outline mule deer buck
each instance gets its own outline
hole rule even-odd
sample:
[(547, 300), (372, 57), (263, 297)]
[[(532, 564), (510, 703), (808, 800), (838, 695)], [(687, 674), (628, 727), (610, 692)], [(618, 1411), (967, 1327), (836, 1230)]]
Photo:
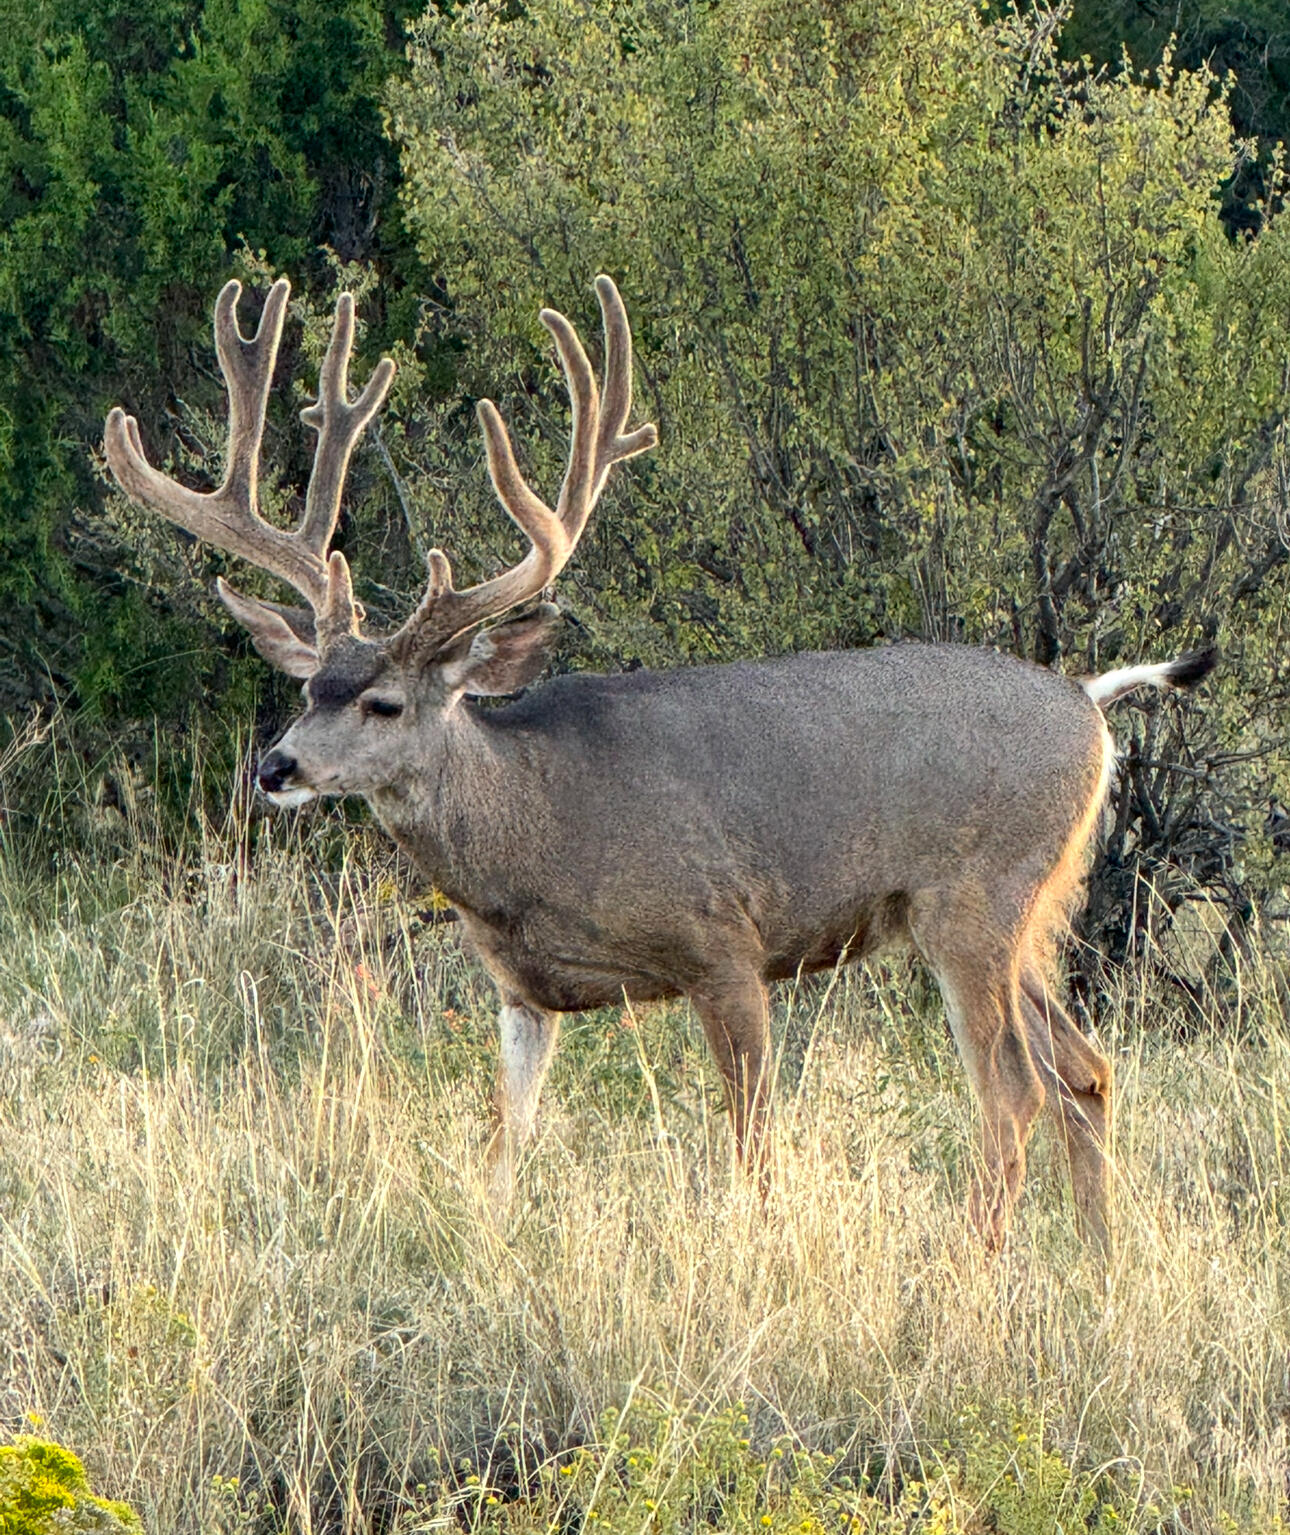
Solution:
[(257, 511), (257, 457), (290, 286), (274, 284), (253, 339), (243, 338), (236, 317), (240, 285), (230, 281), (215, 304), (215, 340), (230, 399), (225, 480), (210, 494), (187, 489), (148, 465), (135, 419), (114, 408), (106, 423), (107, 460), (125, 493), (205, 541), (260, 566), (307, 598), (310, 614), (217, 588), (264, 658), (304, 683), (306, 710), (258, 763), (258, 784), (279, 805), (300, 805), (320, 795), (360, 794), (419, 871), (446, 895), (502, 996), (494, 1155), (503, 1181), (529, 1135), (563, 1012), (684, 994), (693, 1002), (725, 1084), (739, 1154), (757, 1160), (768, 1102), (768, 983), (856, 959), (894, 941), (913, 945), (935, 975), (981, 1111), (984, 1157), (972, 1211), (988, 1242), (999, 1243), (1022, 1180), (1027, 1133), (1045, 1101), (1055, 1113), (1069, 1155), (1077, 1204), (1092, 1238), (1106, 1241), (1110, 1068), (1057, 1002), (1051, 976), (1053, 940), (1076, 898), (1111, 772), (1113, 750), (1101, 707), (1140, 684), (1186, 688), (1210, 670), (1209, 652), (1075, 682), (1024, 660), (969, 646), (917, 644), (611, 676), (563, 675), (503, 706), (476, 708), (470, 698), (516, 694), (537, 678), (558, 612), (539, 598), (571, 557), (613, 465), (655, 446), (654, 426), (631, 429), (630, 326), (612, 280), (595, 280), (605, 328), (602, 385), (565, 317), (544, 309), (572, 397), (569, 462), (554, 510), (525, 483), (495, 405), (478, 404), (493, 488), (530, 547), (514, 568), (458, 591), (445, 554), (431, 550), (425, 595), (396, 632), (365, 636), (344, 554), (330, 550), (351, 449), (385, 397), (395, 367), (384, 359), (352, 402), (347, 379), (354, 324), (352, 298), (341, 296), (315, 402), (302, 415), (319, 436), (302, 518), (291, 533), (270, 524)]

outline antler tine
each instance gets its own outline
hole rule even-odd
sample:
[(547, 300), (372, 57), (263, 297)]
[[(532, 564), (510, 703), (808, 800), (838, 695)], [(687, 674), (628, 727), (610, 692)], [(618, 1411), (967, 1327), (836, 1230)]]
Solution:
[(441, 549), (428, 551), (429, 575), (426, 590), (416, 610), (394, 638), (397, 645), (430, 654), (457, 635), (525, 601), (543, 589), (566, 563), (573, 546), (559, 518), (530, 488), (519, 471), (505, 426), (492, 401), (482, 399), (477, 406), (492, 485), (505, 510), (530, 540), (530, 548), (518, 564), (494, 578), (458, 592), (453, 588), (450, 562)]
[(381, 359), (356, 401), (348, 401), (348, 371), (354, 335), (354, 307), (352, 295), (344, 292), (338, 300), (330, 342), (320, 371), (318, 400), (301, 411), (301, 419), (320, 434), (307, 493), (304, 516), (297, 531), (304, 547), (324, 559), (339, 516), (341, 496), (354, 444), (383, 403), (395, 373), (395, 365), (390, 358)]
[(236, 314), (243, 287), (236, 279), (225, 284), (217, 298), (213, 317), (217, 353), (226, 383), (229, 400), (229, 458), (223, 487), (234, 502), (242, 505), (257, 522), (258, 464), (267, 406), (290, 290), (290, 283), (284, 278), (275, 283), (266, 299), (254, 337), (243, 338)]
[(602, 273), (594, 282), (602, 314), (605, 348), (603, 396), (599, 390), (579, 337), (564, 315), (546, 309), (539, 316), (554, 336), (570, 388), (573, 411), (570, 461), (556, 511), (573, 545), (577, 543), (614, 464), (657, 445), (657, 430), (651, 423), (626, 436), (621, 435), (632, 404), (632, 349), (630, 328), (622, 300), (612, 279)]
[(489, 473), (494, 490), (504, 509), (533, 542), (565, 543), (563, 524), (557, 514), (532, 491), (519, 470), (507, 429), (494, 403), (487, 398), (478, 402), (477, 415), (483, 433)]
[(570, 392), (572, 415), (569, 461), (555, 512), (536, 495), (520, 473), (506, 427), (492, 401), (480, 400), (477, 411), (483, 432), (491, 483), (505, 511), (530, 538), (530, 548), (520, 563), (497, 577), (460, 592), (453, 590), (448, 560), (439, 549), (429, 552), (430, 581), (416, 610), (394, 639), (429, 656), (461, 633), (537, 595), (567, 564), (614, 463), (653, 447), (657, 441), (656, 427), (648, 424), (625, 436), (621, 433), (631, 406), (631, 339), (625, 311), (613, 281), (603, 274), (595, 281), (605, 329), (605, 377), (604, 404), (586, 353), (572, 324), (555, 310), (543, 309), (539, 317), (554, 338)]
[(571, 434), (569, 460), (557, 504), (556, 515), (569, 538), (570, 552), (581, 534), (596, 500), (600, 417), (600, 395), (593, 371), (575, 329), (564, 315), (549, 309), (542, 309), (540, 319), (553, 336), (569, 388), (571, 404)]
[(270, 290), (254, 337), (243, 337), (236, 316), (242, 285), (234, 279), (225, 285), (216, 300), (214, 322), (216, 348), (229, 396), (229, 434), (225, 477), (218, 490), (204, 494), (184, 487), (147, 463), (136, 420), (115, 407), (106, 419), (105, 446), (108, 462), (121, 488), (136, 502), (157, 511), (199, 539), (249, 561), (290, 584), (308, 600), (316, 615), (320, 646), (342, 633), (355, 632), (361, 611), (354, 602), (348, 568), (342, 554), (326, 552), (338, 518), (341, 492), (354, 443), (383, 401), (394, 372), (394, 363), (384, 358), (353, 405), (348, 402), (348, 365), (353, 339), (353, 303), (348, 293), (341, 297), (320, 380), (320, 399), (301, 414), (320, 434), (302, 522), (291, 533), (268, 524), (258, 512), (258, 465), (267, 405), (290, 289), (287, 279), (279, 279)]
[(596, 454), (602, 465), (602, 479), (594, 491), (598, 497), (606, 473), (613, 463), (648, 450), (657, 444), (657, 428), (652, 424), (647, 424), (624, 436), (622, 432), (630, 412), (632, 399), (632, 337), (625, 309), (615, 284), (606, 274), (600, 274), (594, 282), (602, 313), (605, 342), (605, 381)]

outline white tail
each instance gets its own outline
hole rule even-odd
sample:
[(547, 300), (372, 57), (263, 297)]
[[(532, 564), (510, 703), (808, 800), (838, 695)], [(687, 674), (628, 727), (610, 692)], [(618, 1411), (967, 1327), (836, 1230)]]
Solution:
[(1081, 684), (1088, 695), (1102, 709), (1141, 685), (1159, 688), (1184, 689), (1192, 687), (1212, 670), (1216, 662), (1217, 652), (1213, 646), (1189, 652), (1167, 662), (1114, 669), (1099, 676), (1083, 679)]

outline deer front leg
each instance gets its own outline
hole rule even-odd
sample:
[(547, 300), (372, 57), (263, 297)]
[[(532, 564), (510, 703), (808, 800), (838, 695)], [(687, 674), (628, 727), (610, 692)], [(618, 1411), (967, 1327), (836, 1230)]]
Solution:
[(518, 1154), (534, 1133), (541, 1090), (553, 1058), (558, 1037), (557, 1017), (513, 998), (505, 998), (499, 1016), (500, 1061), (494, 1099), (495, 1126), (488, 1153), (494, 1195), (506, 1198), (513, 1186)]
[(770, 1039), (767, 991), (756, 973), (710, 982), (690, 995), (722, 1078), (731, 1114), (736, 1153), (746, 1168), (757, 1175), (765, 1190), (766, 1176), (764, 1137), (770, 1092)]

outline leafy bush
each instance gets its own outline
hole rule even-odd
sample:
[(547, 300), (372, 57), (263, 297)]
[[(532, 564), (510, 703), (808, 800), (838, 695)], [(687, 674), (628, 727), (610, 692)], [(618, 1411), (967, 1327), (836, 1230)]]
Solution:
[(137, 1514), (124, 1503), (110, 1501), (92, 1493), (81, 1461), (63, 1446), (24, 1435), (9, 1445), (0, 1445), (0, 1535), (66, 1535), (70, 1532), (91, 1532), (95, 1535), (143, 1535), (143, 1526)]
[(1225, 221), (1240, 228), (1258, 225), (1260, 201), (1266, 194), (1279, 143), (1290, 140), (1290, 14), (1281, 0), (1178, 0), (1169, 4), (1143, 4), (1138, 0), (1075, 0), (1062, 39), (1062, 51), (1068, 59), (1088, 55), (1099, 65), (1118, 68), (1127, 57), (1133, 67), (1155, 67), (1170, 50), (1181, 67), (1208, 67), (1230, 83), (1229, 101), (1234, 125), (1239, 134), (1260, 140), (1257, 152), (1240, 167), (1226, 196)]

